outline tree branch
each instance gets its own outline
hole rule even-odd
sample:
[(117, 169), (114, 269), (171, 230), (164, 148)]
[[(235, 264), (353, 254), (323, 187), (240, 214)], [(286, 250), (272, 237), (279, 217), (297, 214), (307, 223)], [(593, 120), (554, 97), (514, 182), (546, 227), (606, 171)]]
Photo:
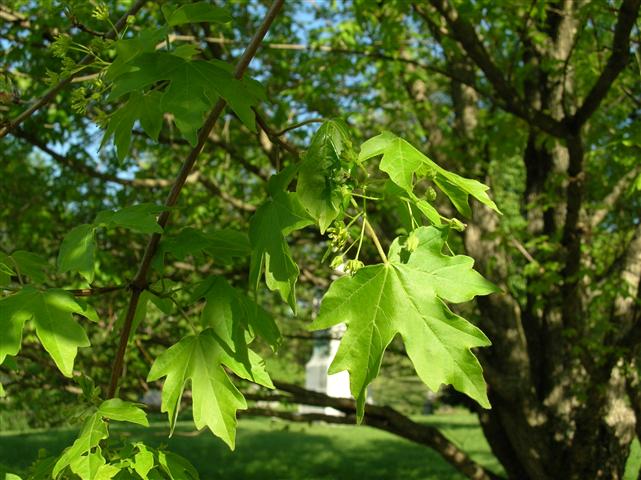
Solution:
[[(480, 39), (478, 37), (472, 24), (462, 18), (448, 0), (429, 0), (432, 5), (446, 21), (450, 28), (452, 37), (459, 43), (468, 55), (483, 72), (497, 94), (504, 104), (505, 110), (532, 124), (554, 137), (563, 138), (567, 132), (567, 127), (561, 122), (538, 110), (529, 108), (521, 98), (515, 88), (507, 82), (499, 68), (495, 65)], [(416, 4), (415, 9), (420, 12), (421, 7)]]
[[(14, 136), (25, 140), (39, 149), (51, 157), (60, 165), (65, 166), (90, 177), (125, 186), (149, 188), (162, 188), (171, 186), (172, 182), (166, 179), (148, 178), (137, 178), (129, 179), (98, 171), (73, 157), (62, 155), (50, 148), (46, 144), (27, 132), (19, 128), (14, 131)], [(255, 206), (230, 195), (224, 191), (212, 180), (205, 177), (198, 172), (192, 172), (184, 182), (188, 184), (197, 182), (204, 186), (207, 190), (216, 195), (234, 207), (245, 211), (252, 212), (256, 210)]]
[(641, 166), (637, 166), (625, 174), (615, 185), (612, 190), (603, 200), (599, 208), (593, 212), (590, 221), (590, 225), (591, 229), (595, 229), (604, 220), (608, 213), (612, 211), (614, 207), (625, 193), (631, 183), (641, 172)]
[[(435, 427), (417, 423), (390, 407), (373, 405), (367, 405), (364, 418), (365, 425), (384, 430), (419, 444), (430, 447), (438, 453), (457, 470), (473, 480), (499, 480), (501, 477), (479, 465), (447, 438)], [(290, 393), (292, 402), (309, 405), (334, 408), (344, 413), (349, 418), (355, 418), (356, 405), (353, 399), (331, 397), (322, 393), (311, 391), (290, 383), (274, 380), (274, 384), (278, 390)], [(266, 396), (264, 400), (269, 400), (271, 396)], [(303, 421), (308, 421), (306, 417), (302, 417)]]
[(613, 83), (626, 66), (630, 56), (630, 37), (631, 31), (639, 14), (641, 0), (623, 0), (619, 12), (615, 29), (611, 53), (606, 65), (597, 80), (579, 108), (568, 122), (575, 131), (579, 130), (596, 110), (609, 91)]
[[(119, 381), (122, 374), (124, 359), (136, 309), (142, 291), (147, 287), (150, 265), (160, 243), (161, 234), (155, 233), (150, 238), (137, 273), (131, 283), (131, 296), (124, 321), (117, 353), (114, 362), (107, 397), (111, 399), (115, 396)], [(162, 212), (158, 219), (158, 224), (163, 228), (167, 225), (172, 207), (176, 204), (181, 191), (214, 126), (221, 114), (226, 104), (225, 100), (221, 98), (212, 109), (199, 132), (197, 144), (190, 152), (182, 166), (174, 182), (164, 205), (167, 209)], [(284, 3), (284, 0), (275, 0), (235, 67), (234, 72), (234, 77), (240, 79), (258, 50), (263, 39)]]
[[(56, 85), (51, 88), (39, 99), (33, 103), (33, 105), (22, 112), (16, 118), (9, 122), (6, 126), (0, 127), (0, 139), (5, 136), (41, 108), (53, 100), (57, 94), (67, 86), (81, 72), (76, 72), (59, 81)], [(115, 30), (111, 30), (104, 38), (110, 39), (115, 38), (117, 32), (119, 32), (125, 27), (128, 17), (135, 15), (142, 7), (147, 0), (137, 0), (121, 18), (114, 24)], [(79, 61), (79, 65), (87, 65), (93, 60), (93, 56), (87, 55)]]

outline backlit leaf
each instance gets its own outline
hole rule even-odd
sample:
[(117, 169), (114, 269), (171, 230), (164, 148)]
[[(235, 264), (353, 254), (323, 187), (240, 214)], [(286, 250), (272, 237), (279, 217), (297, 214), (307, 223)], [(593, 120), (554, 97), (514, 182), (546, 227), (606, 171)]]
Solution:
[(384, 351), (398, 333), (403, 340), (408, 355), (422, 381), (435, 392), (442, 383), (450, 384), (489, 409), (489, 403), (480, 365), (470, 349), (491, 344), (480, 330), (464, 319), (450, 311), (444, 301), (457, 303), (497, 291), (495, 287), (472, 269), (473, 259), (463, 256), (447, 256), (442, 253), (444, 241), (442, 232), (434, 227), (421, 227), (413, 232), (419, 242), (414, 251), (407, 251), (397, 239), (389, 250), (390, 263), (363, 267), (353, 276), (344, 276), (333, 283), (323, 300), (319, 315), (312, 324), (311, 329), (323, 329), (345, 322), (348, 328), (328, 373), (349, 370), (351, 391), (357, 401), (359, 420), (363, 415), (367, 387), (378, 374)]
[(0, 318), (3, 329), (3, 334), (0, 341), (0, 364), (5, 355), (14, 355), (19, 351), (21, 336), (21, 331), (25, 321), (29, 320), (33, 321), (37, 336), (60, 370), (66, 377), (71, 377), (74, 361), (79, 347), (86, 347), (90, 344), (84, 329), (74, 319), (72, 313), (96, 318), (95, 311), (63, 290), (51, 290), (41, 291), (30, 286), (26, 286), (16, 294), (0, 299), (0, 308), (3, 314)]
[(486, 206), (500, 213), (496, 205), (487, 193), (489, 187), (475, 180), (462, 177), (439, 166), (405, 140), (389, 132), (385, 132), (368, 140), (362, 145), (359, 159), (360, 163), (374, 156), (383, 155), (379, 168), (388, 174), (391, 179), (408, 193), (411, 197), (415, 198), (413, 191), (416, 178), (419, 173), (428, 172), (433, 178), (435, 183), (448, 197), (460, 213), (467, 217), (472, 216), (467, 198), (471, 195)]
[(104, 401), (98, 408), (98, 413), (104, 417), (112, 420), (129, 422), (145, 426), (149, 425), (145, 412), (135, 404), (124, 401), (118, 398), (113, 398)]

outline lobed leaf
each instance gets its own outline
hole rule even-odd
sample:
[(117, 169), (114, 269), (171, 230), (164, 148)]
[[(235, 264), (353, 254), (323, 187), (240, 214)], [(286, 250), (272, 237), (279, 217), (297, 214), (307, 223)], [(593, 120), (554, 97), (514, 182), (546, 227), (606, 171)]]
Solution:
[[(499, 213), (499, 209), (487, 193), (489, 187), (475, 180), (462, 177), (441, 167), (415, 148), (405, 140), (389, 132), (383, 133), (366, 141), (361, 147), (359, 162), (381, 155), (383, 156), (380, 165), (380, 169), (388, 174), (391, 180), (406, 191), (412, 199), (418, 200), (414, 194), (415, 178), (424, 172), (429, 173), (435, 183), (448, 197), (458, 211), (466, 217), (470, 217), (469, 196), (472, 196), (485, 205)], [(427, 207), (427, 203), (424, 199), (419, 207), (431, 221), (436, 220), (435, 212)]]
[(94, 221), (94, 226), (117, 227), (122, 227), (140, 233), (162, 233), (163, 231), (157, 221), (157, 216), (166, 208), (150, 203), (143, 203), (120, 209), (116, 211), (107, 210), (99, 212)]
[(448, 256), (441, 254), (444, 243), (443, 233), (435, 227), (420, 227), (412, 233), (419, 239), (418, 246), (412, 251), (407, 251), (397, 239), (390, 249), (389, 263), (362, 268), (353, 276), (346, 276), (334, 281), (322, 301), (320, 313), (309, 328), (316, 330), (323, 329), (345, 322), (348, 328), (329, 371), (330, 375), (346, 369), (350, 375), (350, 388), (357, 401), (357, 418), (362, 420), (367, 387), (378, 374), (385, 349), (398, 333), (402, 338), (409, 357), (422, 381), (435, 392), (442, 383), (451, 384), (486, 408), (490, 407), (480, 365), (470, 349), (491, 344), (479, 329), (449, 310), (444, 301), (459, 302), (470, 300), (475, 296), (495, 292), (496, 288), (472, 269), (473, 259), (463, 256)]
[(213, 22), (214, 23), (225, 23), (230, 22), (232, 18), (228, 10), (214, 6), (207, 2), (201, 2), (189, 3), (172, 10), (164, 6), (163, 12), (169, 26), (176, 26), (188, 23)]
[(197, 429), (207, 427), (233, 449), (235, 444), (236, 418), (235, 414), (238, 409), (246, 409), (247, 405), (244, 398), (231, 381), (222, 366), (224, 352), (220, 343), (212, 330), (208, 329), (198, 335), (188, 335), (160, 355), (153, 364), (147, 379), (152, 382), (166, 376), (162, 391), (161, 411), (168, 413), (172, 434), (174, 428), (183, 392), (187, 381), (191, 380), (192, 394), (192, 415)]
[(60, 248), (57, 261), (59, 273), (64, 273), (70, 271), (78, 272), (86, 279), (88, 283), (92, 283), (94, 278), (95, 258), (96, 243), (95, 240), (95, 226), (90, 224), (82, 224), (72, 229), (64, 238)]
[(299, 272), (298, 266), (292, 257), (285, 236), (294, 231), (312, 224), (312, 221), (294, 193), (280, 191), (257, 209), (250, 222), (250, 239), (252, 250), (250, 269), (250, 284), (254, 289), (258, 288), (260, 278), (264, 272), (266, 285), (270, 290), (279, 292), (283, 300), (287, 302), (295, 313), (296, 303), (295, 286)]
[(149, 425), (146, 414), (142, 409), (135, 404), (124, 401), (118, 398), (114, 398), (103, 401), (98, 408), (98, 412), (102, 417), (118, 421), (124, 421), (145, 426)]
[(25, 321), (30, 320), (34, 323), (37, 336), (60, 370), (66, 377), (71, 377), (75, 358), (79, 347), (86, 347), (90, 345), (89, 340), (84, 330), (73, 318), (73, 313), (82, 315), (93, 320), (97, 320), (97, 316), (94, 310), (85, 303), (76, 299), (65, 291), (55, 289), (43, 291), (38, 290), (31, 286), (26, 286), (16, 293), (0, 300), (0, 310), (4, 313), (0, 318), (0, 325), (4, 333), (0, 338), (0, 364), (6, 355), (15, 355), (20, 349), (22, 331)]

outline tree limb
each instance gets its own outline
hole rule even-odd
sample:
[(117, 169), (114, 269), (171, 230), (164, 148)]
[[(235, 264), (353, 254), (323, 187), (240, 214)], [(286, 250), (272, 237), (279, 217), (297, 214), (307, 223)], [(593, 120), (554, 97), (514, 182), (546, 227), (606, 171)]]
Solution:
[(641, 0), (623, 0), (618, 15), (610, 57), (599, 77), (575, 114), (569, 119), (569, 123), (574, 130), (578, 131), (596, 110), (609, 91), (613, 83), (626, 66), (630, 56), (630, 37), (631, 31), (639, 14)]
[(608, 213), (612, 211), (614, 207), (619, 201), (623, 195), (627, 192), (629, 186), (634, 179), (638, 176), (641, 171), (641, 167), (638, 166), (626, 173), (615, 185), (612, 190), (603, 200), (599, 208), (593, 212), (590, 221), (590, 225), (591, 229), (595, 229), (604, 220)]
[[(452, 37), (459, 43), (468, 55), (483, 72), (497, 94), (504, 104), (504, 108), (509, 112), (536, 126), (547, 133), (558, 138), (563, 138), (567, 132), (567, 126), (550, 116), (538, 110), (529, 108), (521, 98), (515, 88), (504, 78), (503, 74), (493, 61), (478, 36), (472, 24), (462, 18), (448, 0), (429, 0), (432, 5), (446, 21), (450, 28)], [(416, 11), (420, 10), (421, 6), (415, 6)]]
[[(416, 443), (432, 448), (457, 470), (473, 480), (498, 480), (502, 478), (478, 464), (448, 439), (435, 427), (418, 423), (413, 421), (396, 410), (388, 406), (367, 405), (363, 421), (365, 425), (384, 430)], [(292, 402), (309, 405), (324, 407), (331, 407), (342, 412), (349, 418), (355, 418), (356, 405), (353, 399), (331, 397), (322, 393), (314, 392), (290, 383), (274, 380), (274, 384), (278, 390), (290, 393)], [(269, 400), (271, 396), (266, 396), (264, 400)], [(308, 421), (303, 417), (303, 421)]]

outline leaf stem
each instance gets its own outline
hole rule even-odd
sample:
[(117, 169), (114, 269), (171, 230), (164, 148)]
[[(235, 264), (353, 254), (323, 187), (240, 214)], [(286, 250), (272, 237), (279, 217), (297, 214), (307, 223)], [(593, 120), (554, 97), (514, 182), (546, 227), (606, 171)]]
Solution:
[(379, 240), (377, 235), (366, 216), (363, 220), (366, 232), (372, 240), (381, 258), (385, 264), (390, 263)]
[[(367, 212), (363, 209), (363, 226), (368, 235), (373, 242), (378, 252), (380, 257), (385, 265), (389, 262), (384, 250), (376, 233), (372, 226), (367, 217)], [(352, 197), (351, 201), (352, 205), (358, 209), (359, 207), (355, 200)]]

